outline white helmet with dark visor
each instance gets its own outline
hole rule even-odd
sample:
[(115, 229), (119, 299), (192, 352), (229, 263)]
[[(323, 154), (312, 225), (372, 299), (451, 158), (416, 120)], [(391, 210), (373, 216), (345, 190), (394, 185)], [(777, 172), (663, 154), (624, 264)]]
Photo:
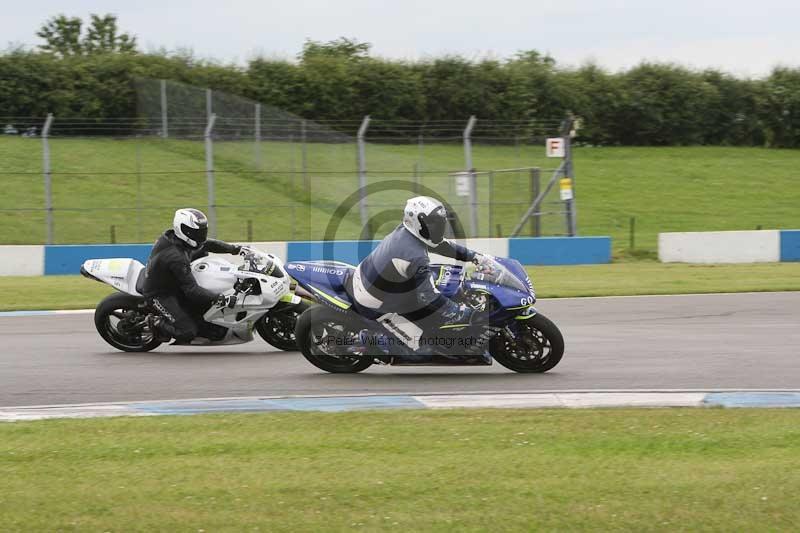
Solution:
[(446, 209), (441, 202), (433, 198), (425, 196), (420, 196), (409, 199), (404, 210), (403, 224), (413, 235), (431, 247), (435, 247), (443, 242), (448, 223)]
[(206, 241), (208, 232), (208, 219), (201, 211), (191, 208), (184, 208), (176, 211), (173, 222), (173, 228), (176, 236), (193, 248), (198, 248)]

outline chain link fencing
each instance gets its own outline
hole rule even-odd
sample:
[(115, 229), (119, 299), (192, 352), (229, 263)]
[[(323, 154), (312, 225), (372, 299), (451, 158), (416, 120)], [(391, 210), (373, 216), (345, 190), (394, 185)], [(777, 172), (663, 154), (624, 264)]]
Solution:
[(218, 238), (234, 241), (301, 240), (380, 238), (397, 226), (406, 200), (417, 194), (435, 195), (447, 203), (455, 214), (454, 226), (460, 226), (467, 237), (574, 235), (574, 202), (561, 200), (556, 182), (568, 172), (562, 159), (544, 158), (544, 138), (563, 136), (569, 124), (533, 122), (444, 121), (424, 124), (365, 118), (360, 121), (310, 121), (271, 106), (216, 91), (160, 80), (137, 80), (138, 113), (136, 117), (108, 119), (1, 117), (0, 123), (12, 125), (0, 138), (0, 174), (6, 189), (0, 204), (0, 223), (9, 230), (0, 240), (3, 244), (151, 242), (169, 224), (176, 208), (191, 206), (206, 210)]

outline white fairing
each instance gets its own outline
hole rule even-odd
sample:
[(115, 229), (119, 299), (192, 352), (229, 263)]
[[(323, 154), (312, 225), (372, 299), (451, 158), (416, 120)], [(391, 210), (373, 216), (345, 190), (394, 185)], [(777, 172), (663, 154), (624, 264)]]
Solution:
[[(249, 270), (247, 263), (241, 267), (235, 265), (218, 256), (209, 256), (195, 260), (191, 266), (192, 272), (199, 285), (215, 293), (236, 294), (237, 301), (233, 308), (212, 305), (204, 315), (204, 321), (228, 328), (228, 334), (220, 341), (211, 341), (201, 338), (194, 339), (191, 344), (212, 344), (217, 345), (246, 343), (253, 340), (253, 330), (256, 322), (282, 299), (290, 298), (293, 303), (299, 303), (299, 298), (290, 294), (290, 277), (284, 272), (282, 260), (274, 256), (251, 250), (258, 259), (271, 260), (276, 266), (272, 274), (284, 273), (282, 277)], [(136, 291), (136, 282), (140, 273), (145, 267), (135, 259), (93, 259), (85, 262), (82, 267), (91, 276), (131, 295), (143, 296)], [(259, 290), (246, 292), (235, 292), (234, 287), (237, 281), (251, 279), (257, 280)]]
[(136, 283), (141, 272), (144, 268), (144, 265), (135, 259), (127, 258), (113, 258), (111, 259), (93, 259), (85, 261), (82, 266), (84, 270), (93, 277), (110, 285), (122, 292), (136, 296), (143, 296), (136, 291)]
[[(280, 299), (289, 292), (290, 278), (286, 275), (280, 278), (240, 269), (235, 265), (218, 256), (211, 256), (195, 260), (192, 264), (192, 272), (199, 285), (213, 292), (220, 293), (226, 293), (232, 291), (236, 281), (251, 278), (259, 281), (261, 294), (257, 295), (252, 294), (245, 296), (245, 302), (249, 308), (254, 306), (270, 308), (277, 304)], [(283, 264), (276, 256), (268, 255), (283, 271)]]
[(233, 288), (237, 278), (235, 274), (237, 267), (220, 257), (212, 256), (208, 256), (194, 261), (191, 266), (193, 275), (200, 286), (216, 293), (223, 293)]
[[(209, 256), (192, 262), (192, 272), (199, 285), (213, 292), (230, 294), (234, 294), (234, 286), (238, 280), (254, 279), (258, 281), (261, 294), (237, 293), (237, 302), (233, 308), (213, 306), (204, 314), (204, 321), (229, 328), (227, 337), (213, 344), (237, 344), (252, 341), (254, 325), (266, 312), (277, 304), (282, 298), (290, 293), (290, 278), (284, 273), (283, 277), (277, 277), (247, 270), (247, 266), (239, 267), (218, 256)], [(259, 253), (262, 257), (271, 259), (278, 267), (278, 272), (283, 272), (283, 263), (275, 256)]]

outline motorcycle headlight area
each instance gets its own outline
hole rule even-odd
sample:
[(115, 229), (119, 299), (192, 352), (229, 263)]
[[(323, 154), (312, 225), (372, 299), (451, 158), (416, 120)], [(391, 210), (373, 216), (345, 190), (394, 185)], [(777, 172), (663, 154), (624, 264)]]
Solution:
[(284, 277), (284, 273), (279, 264), (272, 256), (264, 254), (251, 254), (245, 258), (245, 270), (273, 277), (280, 278)]

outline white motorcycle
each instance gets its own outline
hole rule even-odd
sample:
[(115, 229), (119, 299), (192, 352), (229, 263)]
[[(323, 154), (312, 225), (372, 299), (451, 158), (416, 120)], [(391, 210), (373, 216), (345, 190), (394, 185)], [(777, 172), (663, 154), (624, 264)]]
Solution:
[[(253, 341), (253, 329), (268, 343), (282, 350), (297, 350), (294, 331), (297, 318), (310, 305), (292, 292), (291, 280), (278, 257), (245, 246), (241, 253), (245, 264), (238, 266), (218, 256), (203, 257), (192, 262), (191, 270), (199, 285), (213, 292), (236, 295), (236, 304), (231, 308), (214, 304), (203, 314), (197, 337), (186, 344), (208, 346), (240, 344)], [(109, 295), (98, 304), (94, 318), (97, 331), (104, 340), (117, 349), (129, 352), (146, 352), (157, 348), (163, 341), (148, 327), (148, 315), (159, 315), (151, 300), (141, 295), (145, 266), (137, 260), (128, 258), (92, 259), (85, 261), (81, 268), (81, 274), (88, 278), (111, 285), (120, 292)]]

